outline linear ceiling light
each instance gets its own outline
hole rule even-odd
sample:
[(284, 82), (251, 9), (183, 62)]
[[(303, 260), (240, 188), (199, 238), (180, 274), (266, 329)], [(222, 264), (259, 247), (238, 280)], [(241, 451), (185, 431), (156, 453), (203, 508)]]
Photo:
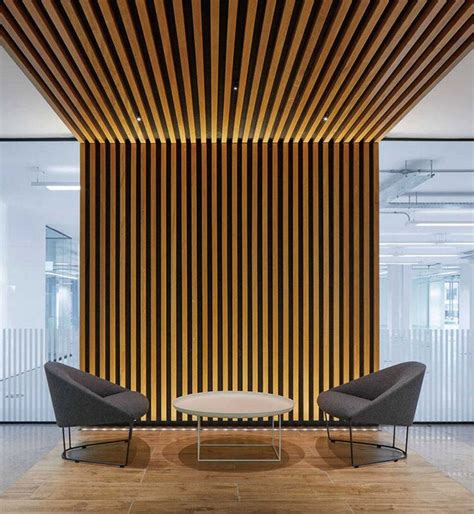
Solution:
[(417, 226), (424, 227), (463, 227), (474, 226), (474, 222), (415, 222), (413, 223)]
[(388, 262), (384, 263), (380, 263), (380, 264), (385, 265), (397, 265), (401, 266), (406, 265), (416, 265), (420, 263), (418, 262)]
[(405, 258), (414, 258), (412, 257), (421, 258), (431, 258), (429, 257), (438, 258), (455, 258), (459, 256), (456, 254), (411, 254), (409, 255), (400, 255), (396, 257)]
[(411, 246), (415, 247), (422, 246), (474, 246), (474, 241), (468, 242), (467, 240), (462, 242), (380, 242), (380, 246)]
[(44, 187), (51, 191), (80, 191), (80, 183), (68, 182), (46, 181), (35, 181), (31, 183), (31, 186), (40, 187)]

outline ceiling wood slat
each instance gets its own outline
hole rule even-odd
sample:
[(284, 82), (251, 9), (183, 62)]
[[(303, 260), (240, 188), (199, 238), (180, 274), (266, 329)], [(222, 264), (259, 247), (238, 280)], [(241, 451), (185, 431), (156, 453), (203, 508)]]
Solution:
[[(369, 128), (379, 121), (387, 112), (390, 107), (394, 105), (396, 101), (402, 98), (406, 90), (413, 84), (418, 82), (438, 64), (439, 58), (449, 50), (450, 44), (456, 42), (464, 34), (472, 33), (472, 7), (467, 4), (465, 4), (446, 25), (433, 41), (432, 39), (429, 45), (423, 44), (418, 51), (399, 68), (398, 72), (393, 75), (391, 84), (396, 83), (390, 88), (385, 88), (383, 93), (378, 96), (371, 106), (369, 113), (365, 118), (369, 122), (363, 130), (358, 132), (358, 138), (365, 136)], [(424, 48), (424, 52), (416, 60), (416, 58)], [(373, 112), (376, 107), (379, 107), (377, 113)], [(398, 83), (394, 81), (398, 79)]]
[(273, 52), (271, 64), (266, 77), (266, 84), (254, 132), (253, 131), (252, 139), (256, 141), (260, 140), (260, 134), (267, 107), (270, 100), (271, 89), (273, 85), (276, 76), (277, 68), (283, 49), (293, 10), (295, 6), (294, 0), (287, 0), (284, 4), (284, 10), (282, 14), (280, 24), (276, 45)]
[[(23, 3), (12, 3), (10, 14), (18, 25), (14, 29), (17, 37), (22, 39), (22, 44), (30, 47), (29, 54), (34, 56), (35, 61), (45, 74), (51, 74), (60, 89), (60, 96), (70, 98), (81, 118), (88, 127), (94, 127), (93, 117), (85, 100), (79, 93), (65, 71), (60, 66), (54, 54), (43, 37), (41, 29), (37, 30), (27, 11), (24, 8)], [(102, 142), (106, 140), (101, 126), (97, 124), (97, 139)], [(7, 15), (5, 24), (7, 28), (14, 27)], [(11, 36), (15, 39), (15, 34)]]
[(179, 131), (179, 136), (180, 140), (186, 140), (186, 125), (184, 121), (179, 92), (175, 68), (173, 58), (172, 45), (170, 39), (167, 19), (166, 16), (165, 5), (162, 0), (155, 0), (155, 7), (160, 35), (169, 79), (170, 83), (169, 86), (171, 90)]
[[(454, 40), (450, 43), (450, 47), (447, 51), (443, 50), (443, 55), (438, 55), (435, 60), (436, 64), (429, 69), (429, 70), (418, 83), (413, 85), (407, 93), (400, 99), (396, 109), (388, 112), (384, 120), (402, 117), (405, 113), (405, 105), (410, 105), (410, 107), (414, 105), (414, 100), (419, 101), (440, 79), (446, 75), (445, 67), (451, 68), (465, 56), (472, 47), (473, 36), (468, 30), (458, 32), (459, 37)], [(373, 125), (368, 137), (372, 140), (376, 140), (380, 138), (381, 125), (378, 123)], [(466, 25), (472, 25), (469, 21)]]
[[(95, 141), (104, 142), (104, 138), (100, 132), (93, 133), (72, 99), (64, 90), (52, 71), (42, 59), (32, 43), (28, 39), (18, 26), (10, 12), (3, 11), (1, 18), (2, 28), (6, 29), (9, 39), (5, 38), (8, 47), (14, 50), (11, 54), (17, 62), (22, 64), (28, 62), (30, 67), (38, 76), (51, 93), (45, 98), (50, 98), (51, 101), (68, 112), (71, 118), (83, 135), (84, 139), (91, 142)], [(67, 120), (63, 118), (65, 124)]]
[[(347, 14), (350, 4), (349, 2), (341, 2), (336, 5), (338, 11), (327, 21), (328, 27), (322, 46), (321, 50), (318, 54), (316, 61), (313, 68), (311, 77), (307, 84), (306, 88), (299, 103), (299, 106), (294, 115), (285, 139), (285, 143), (292, 139), (299, 141), (302, 136), (302, 126), (297, 122), (302, 118), (303, 127), (308, 119), (314, 114), (310, 106), (320, 104), (323, 97), (312, 96), (312, 91), (323, 71), (324, 64), (330, 53), (339, 28), (342, 24)], [(311, 104), (308, 108), (307, 104), (308, 100)], [(384, 8), (381, 5), (380, 12)]]
[[(82, 56), (75, 57), (86, 79), (94, 90), (99, 90), (98, 86), (95, 82), (94, 74), (98, 77), (104, 93), (98, 92), (98, 97), (103, 103), (109, 102), (111, 107), (111, 111), (118, 120), (118, 123), (111, 122), (115, 129), (124, 134), (121, 139), (135, 140), (135, 134), (124, 114), (123, 103), (117, 99), (109, 78), (105, 72), (96, 49), (90, 40), (88, 35), (84, 29), (84, 25), (78, 16), (76, 11), (77, 5), (68, 1), (59, 3), (52, 0), (48, 0), (44, 2), (45, 8), (55, 23), (58, 31), (71, 48), (71, 53), (74, 55), (83, 53), (89, 62), (86, 62)], [(69, 21), (74, 30), (76, 37), (80, 42), (81, 48), (77, 47), (77, 43), (72, 40), (72, 35), (66, 26), (65, 21), (59, 10), (59, 4), (68, 15)], [(121, 142), (120, 138), (116, 139)]]
[[(137, 78), (133, 70), (131, 60), (125, 46), (127, 38), (119, 26), (117, 17), (115, 16), (111, 5), (108, 0), (97, 3), (104, 19), (111, 39), (118, 56), (121, 66), (124, 72), (133, 97), (132, 99), (135, 104), (136, 101), (137, 110), (135, 113), (135, 117), (139, 124), (143, 124), (146, 137), (150, 140), (155, 140), (155, 135), (152, 128), (150, 114), (145, 106), (144, 95), (141, 93)], [(92, 2), (88, 0), (88, 4)]]
[(115, 80), (115, 84), (118, 88), (119, 96), (125, 103), (126, 110), (136, 134), (136, 138), (141, 142), (145, 142), (146, 138), (142, 125), (138, 122), (136, 114), (124, 84), (124, 77), (118, 70), (116, 62), (108, 45), (101, 27), (99, 23), (98, 13), (93, 8), (91, 2), (87, 0), (80, 3), (81, 8), (95, 38), (96, 42), (111, 73)]
[(98, 105), (97, 98), (101, 96), (96, 88), (94, 91), (89, 90), (88, 85), (89, 83), (83, 73), (76, 71), (76, 66), (79, 62), (74, 52), (74, 46), (69, 39), (67, 52), (58, 37), (55, 33), (55, 29), (42, 11), (42, 5), (36, 0), (25, 0), (24, 5), (28, 12), (35, 20), (41, 30), (41, 34), (45, 41), (49, 46), (50, 50), (61, 64), (64, 71), (58, 70), (58, 74), (66, 74), (71, 79), (75, 86), (79, 97), (83, 99), (88, 106), (92, 116), (93, 124), (99, 124), (106, 138), (110, 142), (121, 138), (120, 131), (115, 132), (109, 129), (109, 120), (114, 121), (110, 113), (102, 113)]
[(136, 64), (136, 67), (140, 73), (140, 77), (145, 91), (145, 97), (150, 108), (152, 117), (158, 133), (159, 139), (163, 141), (166, 137), (161, 122), (161, 117), (158, 111), (158, 103), (155, 99), (151, 83), (151, 78), (146, 69), (145, 59), (148, 57), (143, 55), (138, 39), (138, 35), (132, 19), (131, 4), (126, 0), (118, 0), (117, 4), (123, 22)]
[[(313, 1), (306, 0), (303, 4), (303, 6), (299, 15), (298, 24), (294, 33), (290, 50), (286, 59), (286, 62), (281, 76), (278, 76), (278, 88), (273, 103), (273, 107), (270, 113), (265, 132), (263, 135), (263, 142), (267, 142), (270, 138), (274, 121), (279, 116), (284, 92), (287, 85), (292, 68), (293, 68), (298, 51), (303, 44), (303, 36), (312, 10), (314, 5)], [(314, 42), (317, 39), (314, 37), (309, 39)], [(315, 43), (312, 44), (314, 45), (310, 47), (313, 48)]]
[(419, 90), (416, 95), (411, 96), (392, 118), (385, 123), (382, 127), (378, 126), (378, 132), (374, 137), (374, 141), (380, 141), (405, 115), (413, 107), (427, 94), (432, 90), (434, 86), (448, 74), (468, 53), (474, 50), (474, 38), (471, 34), (461, 46), (445, 63), (431, 79), (424, 84), (420, 86)]
[[(379, 61), (375, 65), (373, 61), (377, 52), (389, 35), (391, 29), (396, 22), (407, 3), (408, 0), (398, 0), (394, 2), (385, 3), (387, 8), (372, 34), (367, 37), (367, 43), (361, 50), (360, 58), (354, 68), (349, 71), (348, 80), (339, 83), (341, 87), (337, 93), (335, 103), (331, 104), (326, 112), (318, 111), (319, 113), (310, 126), (306, 128), (306, 136), (303, 132), (304, 141), (308, 141), (313, 138), (321, 140), (324, 131), (332, 124), (339, 119), (343, 119), (343, 116), (338, 116), (338, 112), (343, 108), (345, 102), (352, 96), (353, 90), (357, 82), (365, 73), (374, 71), (374, 67), (381, 65)], [(364, 36), (362, 43), (366, 42), (366, 38)], [(329, 119), (324, 121), (324, 115)], [(319, 126), (319, 131), (314, 134)]]
[(85, 142), (85, 138), (81, 131), (71, 118), (69, 114), (56, 99), (47, 85), (42, 79), (26, 58), (20, 51), (8, 34), (2, 25), (0, 28), (0, 43), (6, 50), (10, 56), (19, 66), (23, 72), (41, 93), (47, 102), (56, 113), (64, 122), (74, 136), (81, 142)]
[(293, 141), (358, 142), (379, 140), (399, 120), (464, 56), (471, 51), (473, 5), (470, 0), (236, 0), (224, 3), (219, 0), (29, 0), (5, 0), (0, 6), (2, 44), (80, 141), (113, 142), (185, 142), (212, 141), (252, 142)]
[[(350, 124), (346, 122), (350, 113), (359, 109), (362, 104), (369, 103), (378, 89), (377, 83), (383, 79), (379, 77), (390, 75), (385, 71), (392, 61), (392, 59), (401, 60), (406, 52), (411, 48), (409, 42), (404, 43), (400, 49), (396, 48), (410, 26), (414, 27), (417, 23), (410, 23), (410, 18), (417, 18), (425, 4), (425, 0), (411, 3), (407, 6), (410, 10), (410, 17), (406, 17), (394, 28), (392, 36), (386, 40), (385, 46), (377, 58), (377, 62), (365, 76), (359, 81), (357, 85), (351, 93), (337, 119), (327, 127), (322, 127), (317, 134), (327, 141), (333, 138), (337, 141), (341, 141), (342, 135)], [(432, 7), (432, 15), (438, 11), (434, 8), (440, 3), (430, 2), (429, 6)], [(355, 114), (350, 119), (355, 119)]]
[[(267, 0), (262, 29), (261, 33), (259, 51), (257, 55), (253, 79), (255, 84), (260, 84), (262, 77), (263, 68), (266, 54), (267, 55), (269, 38), (276, 6), (276, 0)], [(249, 140), (249, 133), (251, 128), (251, 124), (257, 99), (258, 87), (252, 87), (250, 91), (249, 100), (247, 106), (247, 110), (244, 128), (242, 138), (243, 142)]]
[(248, 6), (244, 36), (244, 43), (242, 53), (242, 58), (239, 78), (238, 82), (235, 86), (237, 87), (236, 94), (237, 98), (236, 103), (235, 117), (233, 121), (233, 142), (237, 142), (239, 138), (239, 128), (240, 126), (245, 92), (247, 80), (248, 68), (250, 57), (251, 42), (256, 15), (256, 2), (250, 2)]
[[(330, 10), (331, 2), (327, 0), (320, 3), (320, 7), (316, 21), (313, 30), (312, 43), (307, 48), (291, 90), (287, 101), (284, 106), (283, 112), (279, 112), (279, 121), (272, 139), (280, 140), (285, 125), (295, 101), (303, 105), (307, 100), (310, 94), (315, 81), (315, 76), (307, 82), (306, 89), (301, 83), (306, 73), (317, 44), (319, 40), (318, 34), (320, 34)], [(346, 33), (340, 46), (342, 48), (349, 43), (354, 31), (369, 3), (369, 0), (361, 0), (357, 6), (357, 12), (352, 16), (349, 28)], [(330, 66), (327, 73), (323, 75), (321, 84), (318, 89), (325, 88), (336, 68), (343, 51), (338, 48), (336, 58), (331, 61)], [(315, 96), (319, 95), (316, 91)], [(299, 114), (302, 114), (300, 109)]]

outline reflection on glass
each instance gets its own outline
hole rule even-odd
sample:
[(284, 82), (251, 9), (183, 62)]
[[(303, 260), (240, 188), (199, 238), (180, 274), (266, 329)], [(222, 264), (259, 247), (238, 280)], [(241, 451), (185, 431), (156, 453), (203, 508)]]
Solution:
[(77, 245), (71, 237), (47, 225), (46, 230), (46, 260), (45, 264), (46, 284), (46, 300), (45, 319), (48, 360), (61, 361), (74, 366), (78, 363), (77, 349), (78, 333), (78, 270)]

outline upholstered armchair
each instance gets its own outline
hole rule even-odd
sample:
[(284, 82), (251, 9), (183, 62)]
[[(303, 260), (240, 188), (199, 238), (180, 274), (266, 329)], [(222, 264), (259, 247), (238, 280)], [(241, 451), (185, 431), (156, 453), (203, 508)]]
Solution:
[[(426, 368), (424, 364), (417, 362), (408, 362), (392, 366), (331, 389), (320, 394), (317, 401), (325, 416), (328, 438), (332, 443), (343, 442), (350, 444), (351, 464), (356, 468), (363, 464), (355, 464), (353, 445), (360, 444), (395, 450), (399, 453), (393, 458), (376, 461), (368, 464), (390, 461), (396, 461), (407, 457), (408, 442), (408, 428), (413, 422), (423, 380)], [(393, 425), (393, 445), (385, 445), (376, 443), (353, 441), (352, 430), (354, 424), (370, 424)], [(349, 441), (331, 438), (329, 427), (328, 415), (349, 422)], [(406, 426), (405, 449), (395, 447), (396, 426)]]
[[(91, 446), (121, 442), (128, 443), (124, 462), (116, 465), (124, 468), (128, 463), (130, 444), (132, 437), (134, 422), (146, 414), (149, 408), (148, 399), (140, 393), (131, 391), (120, 386), (69, 366), (56, 362), (49, 362), (44, 365), (57, 424), (62, 428), (63, 444), (63, 459), (79, 462), (92, 462), (106, 464), (111, 463), (86, 460), (76, 457), (72, 458), (68, 455), (71, 450), (84, 449)], [(112, 425), (125, 424), (129, 427), (127, 439), (108, 441), (71, 446), (71, 427), (80, 426)], [(68, 429), (69, 446), (66, 447), (65, 427)]]

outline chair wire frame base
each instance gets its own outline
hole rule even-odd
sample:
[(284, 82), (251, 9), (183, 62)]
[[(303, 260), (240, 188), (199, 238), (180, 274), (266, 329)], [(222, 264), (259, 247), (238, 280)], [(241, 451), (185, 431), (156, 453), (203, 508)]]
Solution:
[[(134, 420), (129, 424), (128, 437), (125, 439), (120, 439), (103, 441), (91, 443), (85, 443), (74, 446), (71, 443), (71, 428), (69, 427), (62, 427), (63, 450), (62, 455), (62, 459), (73, 461), (77, 463), (81, 462), (116, 466), (123, 468), (128, 465), (130, 445), (132, 439)], [(122, 443), (127, 443), (127, 447), (124, 462), (120, 463), (83, 459), (68, 456), (68, 452), (72, 450), (81, 450), (93, 446), (105, 445), (109, 444)], [(68, 447), (66, 447), (66, 443), (65, 428), (68, 428)]]
[[(201, 434), (202, 430), (201, 425), (201, 416), (197, 416), (197, 458), (198, 462), (231, 462), (235, 463), (242, 462), (276, 463), (281, 462), (282, 452), (282, 415), (278, 415), (278, 427), (277, 432), (278, 446), (275, 445), (275, 423), (274, 416), (268, 416), (271, 418), (272, 436), (272, 440), (271, 444), (222, 443), (201, 443)], [(204, 447), (229, 447), (238, 447), (243, 448), (262, 447), (272, 448), (275, 454), (274, 458), (251, 459), (245, 458), (232, 459), (220, 458), (201, 458), (201, 448)]]
[[(324, 417), (326, 425), (328, 440), (332, 443), (341, 442), (350, 444), (351, 465), (355, 468), (375, 464), (387, 462), (395, 462), (407, 458), (409, 427), (406, 425), (405, 449), (399, 448), (395, 446), (396, 426), (393, 426), (393, 438), (392, 445), (388, 445), (380, 443), (375, 443), (363, 441), (354, 441), (352, 435), (352, 423), (349, 419), (349, 440), (339, 439), (335, 439), (331, 437), (330, 433), (328, 415), (324, 412)], [(355, 462), (353, 445), (356, 444), (380, 448), (384, 448), (397, 451), (401, 454), (395, 457), (368, 462), (360, 463)]]

